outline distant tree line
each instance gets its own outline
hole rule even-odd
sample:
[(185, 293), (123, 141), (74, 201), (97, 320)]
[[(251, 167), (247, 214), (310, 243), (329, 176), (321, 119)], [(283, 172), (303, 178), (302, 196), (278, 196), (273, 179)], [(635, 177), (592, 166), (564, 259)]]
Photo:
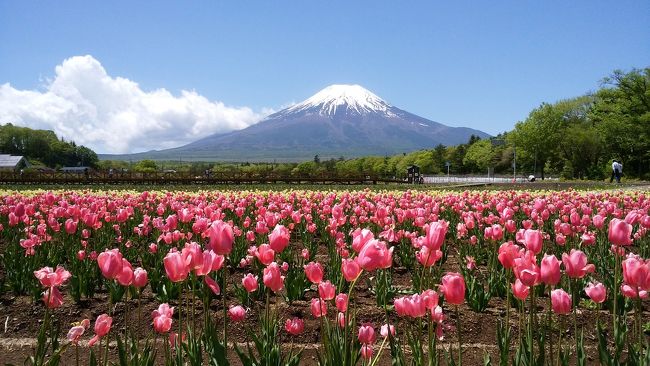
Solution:
[(41, 165), (53, 168), (65, 166), (85, 166), (94, 167), (98, 166), (99, 160), (96, 153), (92, 150), (84, 146), (79, 146), (73, 141), (68, 142), (63, 139), (59, 139), (53, 131), (45, 130), (37, 130), (24, 127), (19, 127), (9, 123), (0, 127), (0, 152), (4, 154), (19, 155), (25, 156), (29, 160), (32, 165)]

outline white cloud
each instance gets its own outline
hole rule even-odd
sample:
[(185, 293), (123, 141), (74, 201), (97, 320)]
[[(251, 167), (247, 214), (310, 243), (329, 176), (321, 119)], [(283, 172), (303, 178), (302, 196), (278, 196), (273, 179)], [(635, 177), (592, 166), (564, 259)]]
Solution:
[(214, 133), (221, 133), (244, 128), (257, 122), (274, 111), (267, 109), (257, 112), (247, 107), (231, 107), (217, 101), (212, 101), (194, 91), (183, 91), (176, 96), (164, 89), (143, 91), (136, 82), (120, 77), (110, 77), (98, 60), (89, 55), (71, 57), (56, 67), (56, 76), (46, 83), (44, 91), (16, 89), (8, 83), (0, 85), (0, 124), (12, 123), (33, 128), (53, 130), (60, 136), (91, 148), (100, 153), (119, 153), (136, 152), (180, 146)]

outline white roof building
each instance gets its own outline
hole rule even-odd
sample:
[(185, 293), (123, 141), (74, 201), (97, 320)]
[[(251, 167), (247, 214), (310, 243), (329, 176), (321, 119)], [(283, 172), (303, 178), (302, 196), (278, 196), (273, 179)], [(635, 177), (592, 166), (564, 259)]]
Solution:
[(30, 166), (26, 159), (22, 156), (15, 156), (7, 154), (0, 154), (0, 170), (16, 170), (24, 168)]

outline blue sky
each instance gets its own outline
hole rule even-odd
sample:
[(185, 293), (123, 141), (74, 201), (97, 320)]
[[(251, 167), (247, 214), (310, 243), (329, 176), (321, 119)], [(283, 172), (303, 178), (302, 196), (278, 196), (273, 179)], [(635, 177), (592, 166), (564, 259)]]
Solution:
[[(417, 1), (402, 2), (376, 1), (235, 1), (227, 2), (147, 1), (0, 1), (0, 85), (4, 85), (4, 104), (25, 103), (23, 110), (15, 107), (3, 115), (19, 123), (47, 126), (105, 152), (144, 150), (150, 146), (133, 142), (117, 148), (101, 142), (101, 134), (88, 139), (78, 136), (94, 126), (91, 122), (84, 130), (59, 121), (70, 113), (39, 119), (25, 111), (39, 105), (33, 98), (47, 99), (57, 111), (66, 105), (68, 86), (84, 84), (89, 74), (74, 74), (81, 68), (80, 63), (62, 64), (74, 56), (91, 55), (81, 63), (114, 81), (123, 78), (138, 84), (129, 90), (134, 96), (164, 89), (173, 102), (182, 100), (184, 110), (197, 103), (182, 99), (183, 90), (209, 104), (210, 113), (199, 111), (177, 122), (186, 124), (197, 118), (222, 118), (233, 110), (245, 121), (237, 125), (235, 114), (223, 128), (205, 122), (169, 144), (183, 143), (196, 137), (201, 126), (211, 132), (244, 127), (266, 112), (306, 98), (332, 83), (358, 83), (392, 104), (416, 114), (448, 125), (473, 127), (494, 134), (510, 129), (540, 103), (572, 97), (598, 88), (599, 80), (615, 69), (650, 67), (650, 1), (467, 1), (441, 2)], [(147, 110), (151, 119), (181, 112)], [(111, 95), (103, 93), (87, 100), (107, 99)], [(166, 138), (160, 125), (153, 135)], [(54, 74), (57, 66), (62, 66), (62, 75)], [(68, 124), (84, 122), (77, 116)], [(226, 106), (217, 113), (219, 101)], [(139, 112), (129, 111), (137, 120)]]

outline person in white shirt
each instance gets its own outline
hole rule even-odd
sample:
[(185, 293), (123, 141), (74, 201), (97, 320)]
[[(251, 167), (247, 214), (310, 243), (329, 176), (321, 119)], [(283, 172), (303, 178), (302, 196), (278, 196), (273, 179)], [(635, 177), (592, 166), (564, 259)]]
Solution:
[(616, 179), (617, 183), (620, 183), (621, 178), (622, 174), (622, 171), (623, 165), (619, 162), (617, 160), (616, 165), (617, 163), (616, 170)]

